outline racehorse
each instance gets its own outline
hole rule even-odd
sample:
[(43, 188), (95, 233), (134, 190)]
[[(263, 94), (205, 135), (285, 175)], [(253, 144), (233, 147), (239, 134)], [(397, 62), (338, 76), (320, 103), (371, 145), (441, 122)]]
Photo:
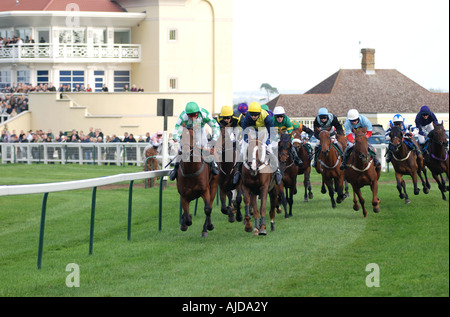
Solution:
[[(266, 206), (268, 193), (270, 192), (270, 202), (271, 206), (270, 210), (271, 226), (272, 230), (274, 230), (275, 207), (278, 199), (278, 192), (273, 175), (273, 171), (266, 157), (266, 149), (264, 144), (261, 140), (251, 136), (249, 132), (248, 139), (248, 155), (246, 160), (243, 164), (242, 173), (242, 180), (241, 184), (244, 197), (245, 209), (245, 216), (244, 220), (246, 232), (252, 232), (252, 225), (250, 219), (250, 203), (252, 207), (255, 225), (253, 231), (254, 235), (267, 235), (265, 218), (266, 214)], [(258, 211), (257, 200), (257, 195), (259, 195), (260, 203), (260, 208)]]
[[(218, 182), (219, 186), (219, 192), (221, 204), (221, 213), (228, 215), (229, 222), (234, 222), (236, 219), (238, 222), (242, 221), (242, 216), (240, 208), (242, 198), (241, 183), (233, 184), (233, 176), (235, 172), (236, 157), (237, 153), (236, 149), (236, 145), (232, 140), (228, 129), (221, 127), (221, 137), (222, 145), (220, 150), (219, 148), (219, 154), (221, 159), (219, 165), (219, 178)], [(236, 212), (236, 217), (233, 213), (233, 209), (232, 205), (233, 199), (233, 190), (235, 190), (236, 196), (235, 202)], [(226, 199), (228, 196), (229, 202), (226, 206)]]
[(364, 198), (362, 197), (361, 188), (366, 185), (370, 185), (373, 194), (372, 199), (373, 211), (377, 213), (380, 211), (380, 200), (377, 196), (378, 188), (378, 180), (380, 176), (381, 166), (376, 167), (373, 160), (368, 151), (368, 141), (366, 135), (367, 128), (362, 128), (360, 132), (355, 129), (352, 130), (355, 136), (355, 141), (352, 152), (350, 153), (344, 173), (345, 177), (352, 186), (354, 195), (353, 200), (353, 208), (355, 211), (359, 210), (357, 195), (362, 208), (364, 217), (367, 218), (367, 211), (364, 204), (365, 202)]
[(297, 177), (299, 166), (295, 163), (291, 153), (291, 138), (289, 134), (281, 134), (281, 136), (278, 147), (278, 156), (280, 167), (282, 171), (283, 175), (282, 182), (284, 186), (285, 192), (285, 197), (289, 206), (289, 214), (285, 210), (285, 219), (292, 215), (293, 195), (297, 194), (296, 182), (297, 184)]
[[(400, 199), (405, 199), (405, 203), (409, 203), (410, 200), (406, 191), (406, 185), (402, 175), (410, 175), (412, 179), (414, 187), (414, 194), (418, 196), (420, 190), (417, 186), (417, 176), (418, 174), (422, 182), (424, 193), (428, 193), (429, 189), (426, 184), (422, 176), (423, 164), (423, 159), (419, 160), (415, 151), (410, 149), (406, 143), (402, 130), (398, 127), (394, 126), (389, 133), (390, 139), (390, 147), (392, 151), (392, 164), (394, 168), (397, 184)], [(410, 139), (409, 142), (413, 142)]]
[[(158, 153), (158, 146), (154, 147), (151, 143), (144, 148), (144, 155), (145, 159), (144, 164), (144, 171), (147, 171), (158, 170), (158, 162), (156, 158), (156, 156)], [(146, 180), (148, 188), (149, 187), (153, 187), (153, 183), (150, 178)]]
[(301, 141), (301, 133), (298, 128), (293, 131), (293, 137), (292, 144), (298, 155), (304, 163), (300, 166), (298, 166), (297, 174), (299, 175), (304, 174), (304, 179), (303, 183), (305, 188), (304, 197), (304, 201), (308, 203), (308, 198), (313, 200), (313, 196), (310, 179), (311, 167), (311, 162), (305, 143)]
[(426, 165), (430, 170), (441, 192), (443, 200), (446, 200), (445, 191), (449, 191), (449, 187), (445, 185), (445, 181), (443, 177), (442, 178), (442, 173), (446, 173), (448, 180), (449, 168), (449, 162), (448, 143), (443, 125), (443, 123), (437, 125), (433, 123), (434, 129), (428, 134), (429, 142), (429, 148), (424, 155), (424, 160)]
[(208, 237), (208, 231), (214, 230), (214, 226), (211, 220), (211, 214), (213, 203), (217, 189), (218, 175), (211, 175), (209, 164), (205, 162), (204, 157), (201, 152), (201, 145), (194, 141), (194, 136), (193, 129), (184, 127), (181, 137), (182, 158), (177, 173), (177, 188), (181, 198), (181, 205), (184, 213), (181, 218), (181, 222), (180, 229), (185, 232), (192, 223), (192, 216), (189, 212), (189, 202), (202, 196), (204, 203), (204, 211), (206, 216), (201, 235), (203, 237)]
[[(321, 191), (324, 195), (326, 192), (325, 185), (327, 186), (329, 194), (331, 200), (332, 208), (336, 208), (336, 202), (341, 203), (346, 197), (343, 191), (344, 189), (344, 174), (340, 167), (342, 160), (339, 151), (331, 140), (330, 132), (326, 130), (322, 130), (319, 134), (319, 137), (321, 148), (318, 158), (318, 163), (315, 168), (319, 170), (322, 177), (322, 186)], [(335, 202), (334, 195), (335, 190), (337, 193), (337, 198)]]

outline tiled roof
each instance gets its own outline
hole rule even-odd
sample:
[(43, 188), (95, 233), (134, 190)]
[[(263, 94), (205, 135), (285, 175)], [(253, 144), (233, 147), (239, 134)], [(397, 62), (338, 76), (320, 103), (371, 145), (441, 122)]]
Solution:
[(341, 69), (305, 93), (301, 94), (283, 94), (270, 101), (268, 105), (272, 109), (276, 106), (283, 106), (287, 114), (293, 117), (314, 117), (320, 107), (324, 107), (339, 117), (345, 117), (349, 109), (353, 108), (357, 109), (362, 113), (416, 113), (422, 105), (427, 105), (435, 112), (449, 113), (449, 93), (433, 93), (419, 85), (396, 70), (375, 70), (375, 74), (368, 75), (361, 69)]
[(115, 2), (108, 0), (36, 0), (0, 0), (0, 11), (36, 11), (65, 11), (68, 4), (74, 3), (78, 6), (80, 11), (122, 12), (123, 12), (122, 7)]

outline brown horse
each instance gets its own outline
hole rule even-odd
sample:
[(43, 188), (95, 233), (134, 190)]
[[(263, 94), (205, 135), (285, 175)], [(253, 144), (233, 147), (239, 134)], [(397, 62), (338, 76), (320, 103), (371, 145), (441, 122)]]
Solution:
[[(426, 184), (422, 176), (423, 164), (423, 158), (419, 159), (415, 151), (410, 149), (405, 142), (405, 139), (402, 131), (398, 126), (393, 126), (389, 134), (390, 138), (390, 147), (392, 151), (392, 164), (394, 168), (397, 184), (400, 199), (405, 199), (405, 203), (409, 203), (410, 200), (406, 191), (406, 185), (402, 175), (410, 175), (412, 179), (414, 187), (414, 194), (418, 196), (420, 190), (417, 186), (417, 176), (418, 174), (422, 182), (424, 193), (428, 193), (429, 189)], [(414, 142), (411, 139), (410, 142)]]
[(293, 137), (292, 143), (298, 155), (304, 163), (300, 166), (298, 166), (297, 174), (300, 175), (304, 174), (304, 178), (303, 182), (305, 190), (304, 195), (304, 201), (308, 203), (308, 199), (313, 199), (313, 195), (311, 185), (310, 179), (311, 169), (311, 162), (310, 157), (306, 148), (305, 142), (301, 142), (301, 133), (298, 128), (293, 131)]
[(353, 208), (355, 211), (359, 210), (357, 195), (362, 208), (364, 217), (367, 218), (367, 211), (364, 204), (365, 202), (364, 198), (362, 197), (361, 188), (366, 185), (370, 185), (373, 194), (372, 199), (373, 211), (377, 213), (380, 211), (380, 200), (377, 196), (378, 188), (378, 180), (380, 176), (381, 166), (376, 167), (372, 158), (369, 153), (368, 146), (368, 141), (366, 135), (367, 128), (362, 128), (361, 131), (352, 130), (355, 136), (355, 141), (352, 152), (350, 153), (344, 173), (345, 177), (352, 186), (354, 194), (353, 201)]
[(430, 170), (441, 192), (443, 200), (446, 200), (445, 191), (449, 191), (449, 187), (445, 185), (445, 181), (442, 176), (442, 172), (446, 174), (448, 180), (449, 170), (449, 154), (447, 149), (448, 143), (443, 125), (443, 123), (437, 125), (433, 123), (434, 129), (428, 134), (429, 142), (429, 148), (426, 152), (424, 156), (424, 160), (426, 165)]
[[(266, 150), (262, 141), (251, 137), (249, 133), (248, 144), (248, 159), (243, 163), (242, 174), (242, 191), (244, 196), (245, 210), (245, 232), (252, 232), (252, 227), (250, 219), (250, 203), (252, 205), (255, 220), (254, 235), (267, 235), (265, 222), (267, 198), (270, 188), (270, 198), (271, 206), (270, 210), (271, 226), (272, 230), (274, 230), (275, 207), (277, 204), (278, 192), (273, 175), (273, 171), (267, 160)], [(258, 194), (260, 201), (260, 208), (258, 211), (257, 200)]]
[[(233, 178), (236, 168), (235, 164), (236, 164), (237, 153), (235, 144), (231, 139), (228, 129), (221, 127), (221, 146), (219, 150), (220, 161), (219, 166), (219, 180), (218, 178), (220, 200), (221, 202), (221, 213), (228, 215), (229, 222), (233, 222), (236, 220), (241, 223), (243, 217), (241, 213), (240, 207), (242, 200), (241, 181), (237, 185), (233, 184)], [(236, 196), (234, 207), (236, 208), (236, 217), (233, 212), (233, 190), (235, 190)], [(226, 205), (226, 198), (228, 198), (228, 205)]]
[[(150, 144), (144, 148), (144, 155), (145, 159), (144, 164), (144, 171), (147, 171), (158, 170), (158, 162), (156, 158), (158, 151), (157, 152), (158, 147), (156, 147)], [(147, 186), (148, 187), (153, 187), (153, 182), (151, 178), (147, 179), (146, 178)]]
[(218, 176), (211, 173), (209, 165), (205, 161), (201, 152), (201, 146), (198, 144), (194, 144), (193, 128), (184, 128), (181, 137), (182, 158), (177, 173), (177, 188), (181, 198), (181, 205), (184, 212), (181, 218), (181, 222), (180, 229), (185, 232), (192, 223), (192, 216), (189, 212), (189, 203), (197, 198), (202, 197), (204, 204), (204, 209), (206, 217), (201, 235), (203, 237), (208, 237), (208, 231), (214, 230), (214, 226), (211, 220), (211, 215), (213, 203), (217, 189)]
[(280, 168), (283, 174), (282, 182), (285, 190), (285, 196), (281, 197), (282, 201), (284, 197), (289, 205), (289, 215), (285, 209), (285, 219), (292, 215), (293, 195), (297, 194), (296, 182), (297, 184), (297, 177), (299, 166), (295, 163), (291, 153), (291, 138), (289, 134), (281, 134), (281, 138), (279, 142), (278, 149), (278, 156)]
[[(347, 197), (344, 193), (344, 174), (340, 167), (342, 159), (338, 149), (336, 147), (332, 142), (330, 134), (327, 130), (322, 130), (319, 134), (319, 138), (321, 146), (321, 150), (318, 157), (318, 164), (315, 166), (322, 176), (322, 187), (321, 191), (324, 195), (326, 192), (325, 185), (327, 186), (329, 194), (331, 200), (332, 208), (336, 208), (336, 202), (340, 203)], [(334, 192), (337, 191), (337, 198), (335, 202), (334, 198)]]

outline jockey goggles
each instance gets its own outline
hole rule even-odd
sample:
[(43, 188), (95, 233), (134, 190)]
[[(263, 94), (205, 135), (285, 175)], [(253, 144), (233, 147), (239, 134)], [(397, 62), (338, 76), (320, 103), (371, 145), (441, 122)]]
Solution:
[(186, 115), (190, 118), (197, 118), (198, 116), (198, 112), (194, 113), (190, 113)]
[(258, 112), (249, 112), (249, 115), (252, 117), (256, 117), (260, 115), (260, 113)]
[(275, 115), (276, 118), (284, 118), (284, 114), (279, 114), (281, 115)]

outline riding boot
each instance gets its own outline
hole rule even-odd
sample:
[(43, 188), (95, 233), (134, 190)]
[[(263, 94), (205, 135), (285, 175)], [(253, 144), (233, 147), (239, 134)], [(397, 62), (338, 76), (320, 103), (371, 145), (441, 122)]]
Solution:
[(275, 177), (275, 181), (278, 186), (281, 183), (282, 179), (282, 174), (280, 169), (278, 167), (277, 169), (274, 173)]
[(312, 168), (313, 166), (315, 169), (318, 160), (318, 156), (320, 151), (320, 146), (316, 146), (314, 152), (314, 160), (312, 164)]
[(174, 169), (171, 171), (169, 175), (169, 179), (172, 181), (176, 179), (177, 175), (177, 171), (179, 167), (180, 163), (178, 162), (177, 161), (174, 165)]
[(293, 155), (295, 163), (300, 166), (303, 165), (303, 162), (300, 157), (299, 157), (297, 152), (294, 147), (291, 147), (291, 151)]
[(242, 170), (242, 166), (243, 162), (237, 162), (236, 165), (237, 168), (235, 173), (233, 177), (233, 184), (236, 185), (239, 181), (241, 174)]
[(389, 150), (387, 150), (386, 153), (386, 163), (390, 163), (392, 158), (392, 152)]
[(217, 163), (216, 163), (214, 159), (213, 161), (209, 163), (209, 164), (211, 171), (214, 175), (218, 175), (219, 173), (219, 171)]
[(346, 149), (343, 155), (342, 162), (340, 168), (342, 170), (344, 170), (346, 168), (346, 164), (348, 157), (350, 153), (350, 150), (348, 149)]
[(374, 163), (375, 166), (381, 166), (381, 164), (377, 157), (376, 156), (372, 156)]

